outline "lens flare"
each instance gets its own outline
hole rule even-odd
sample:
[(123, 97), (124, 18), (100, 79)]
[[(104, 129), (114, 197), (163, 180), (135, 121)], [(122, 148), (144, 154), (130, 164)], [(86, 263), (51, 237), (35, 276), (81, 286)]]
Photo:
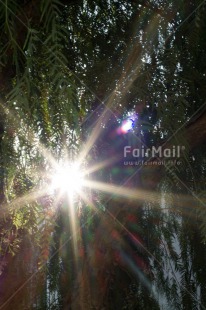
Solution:
[(128, 119), (124, 121), (121, 127), (121, 131), (124, 133), (126, 133), (131, 130), (132, 130), (134, 121), (132, 119)]
[(135, 126), (135, 123), (138, 118), (138, 115), (133, 113), (130, 115), (128, 115), (128, 118), (124, 119), (121, 124), (119, 128), (117, 129), (117, 133), (120, 134), (125, 134), (133, 130)]
[(77, 163), (73, 163), (71, 164), (64, 164), (58, 167), (52, 177), (51, 186), (52, 190), (59, 190), (63, 193), (67, 193), (71, 195), (78, 193), (81, 191), (84, 183), (84, 175), (80, 169), (80, 167)]

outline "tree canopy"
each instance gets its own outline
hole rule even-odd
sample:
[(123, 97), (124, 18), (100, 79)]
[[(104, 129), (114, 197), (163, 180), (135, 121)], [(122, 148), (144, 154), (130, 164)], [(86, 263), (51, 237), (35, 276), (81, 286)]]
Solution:
[[(206, 305), (206, 237), (205, 181), (206, 101), (206, 38), (205, 1), (124, 0), (47, 0), (25, 1), (1, 0), (0, 5), (0, 169), (0, 309), (112, 309), (205, 309)], [(161, 150), (164, 154), (163, 158), (146, 153), (153, 148)]]

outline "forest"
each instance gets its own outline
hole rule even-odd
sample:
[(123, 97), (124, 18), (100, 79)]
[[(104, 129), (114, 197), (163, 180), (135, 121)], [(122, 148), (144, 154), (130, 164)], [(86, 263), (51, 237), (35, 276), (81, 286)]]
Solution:
[(206, 17), (206, 0), (0, 0), (0, 273), (0, 310), (195, 310), (206, 310)]

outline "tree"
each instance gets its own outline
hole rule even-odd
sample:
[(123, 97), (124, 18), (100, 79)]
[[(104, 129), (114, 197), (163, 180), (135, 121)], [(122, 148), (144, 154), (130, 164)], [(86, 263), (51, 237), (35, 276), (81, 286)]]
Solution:
[[(57, 0), (29, 1), (11, 1), (0, 2), (1, 48), (1, 66), (0, 77), (1, 99), (0, 138), (0, 165), (2, 178), (0, 183), (1, 215), (1, 270), (4, 283), (1, 294), (1, 309), (24, 308), (33, 309), (116, 309), (180, 309), (205, 308), (205, 244), (203, 240), (205, 233), (205, 161), (204, 157), (205, 125), (205, 38), (204, 2), (150, 1), (63, 1)], [(85, 192), (86, 196), (67, 214), (68, 201), (63, 195), (59, 201), (49, 192), (48, 184), (55, 161), (60, 162), (66, 157), (75, 158), (82, 145), (87, 171), (100, 164), (100, 170), (89, 174), (90, 188)], [(151, 166), (141, 165), (138, 172), (134, 166), (124, 166), (123, 150), (125, 145), (170, 148), (174, 145), (185, 145), (185, 151), (181, 153), (182, 164), (156, 168), (157, 159), (150, 158)], [(134, 130), (124, 134), (117, 134), (123, 118), (128, 118), (128, 112), (136, 115)], [(104, 182), (104, 188), (108, 193), (102, 194), (100, 182)], [(55, 204), (59, 208), (54, 212)], [(38, 290), (37, 283), (41, 283)]]

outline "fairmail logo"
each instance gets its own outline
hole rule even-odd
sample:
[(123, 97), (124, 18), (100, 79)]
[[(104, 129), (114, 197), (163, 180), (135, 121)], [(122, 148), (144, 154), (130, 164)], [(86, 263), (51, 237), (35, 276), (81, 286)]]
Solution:
[(152, 158), (156, 157), (161, 158), (180, 158), (181, 154), (181, 152), (185, 150), (185, 146), (176, 146), (174, 145), (169, 148), (164, 148), (161, 146), (157, 147), (153, 146), (151, 148), (147, 148), (144, 146), (143, 146), (140, 148), (133, 148), (130, 146), (125, 146), (124, 149), (124, 158), (130, 157), (137, 158)]

